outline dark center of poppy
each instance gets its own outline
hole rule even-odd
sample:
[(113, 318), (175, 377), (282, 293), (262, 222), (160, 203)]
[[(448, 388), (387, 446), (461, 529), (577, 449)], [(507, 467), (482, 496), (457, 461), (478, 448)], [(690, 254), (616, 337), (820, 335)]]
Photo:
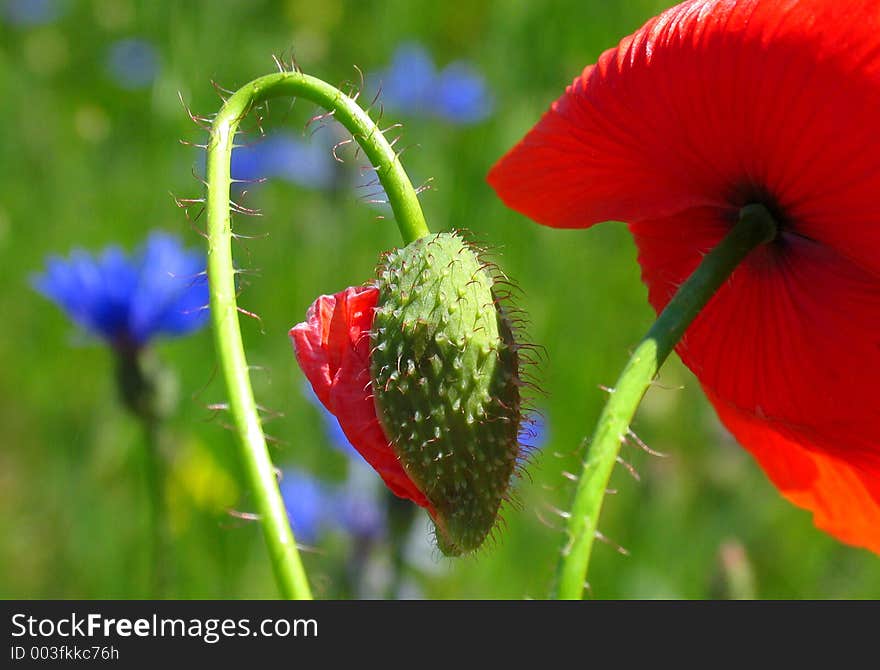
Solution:
[(791, 222), (775, 194), (763, 185), (752, 182), (746, 182), (735, 188), (730, 200), (733, 207), (730, 218), (732, 223), (738, 220), (745, 209), (754, 206), (761, 206), (775, 224), (776, 234), (770, 242), (775, 247), (781, 245), (784, 240), (784, 233), (791, 232)]

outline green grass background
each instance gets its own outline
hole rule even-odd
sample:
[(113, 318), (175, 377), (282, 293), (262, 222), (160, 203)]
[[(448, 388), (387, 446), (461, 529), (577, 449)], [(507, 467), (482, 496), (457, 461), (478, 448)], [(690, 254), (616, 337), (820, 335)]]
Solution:
[[(508, 510), (496, 543), (474, 557), (454, 560), (437, 557), (424, 533), (415, 533), (410, 593), (432, 598), (524, 598), (546, 596), (562, 541), (555, 510), (567, 507), (572, 486), (562, 472), (575, 471), (603, 400), (598, 384), (612, 384), (628, 352), (653, 320), (626, 227), (612, 223), (581, 231), (556, 231), (538, 226), (503, 207), (484, 182), (487, 170), (534, 122), (577, 72), (668, 4), (652, 0), (537, 2), (266, 0), (79, 0), (56, 23), (27, 29), (0, 24), (0, 504), (0, 596), (7, 598), (272, 597), (276, 594), (259, 529), (227, 514), (226, 509), (251, 510), (231, 433), (203, 405), (224, 400), (209, 332), (157, 345), (158, 353), (180, 376), (180, 403), (168, 430), (169, 584), (159, 595), (150, 588), (144, 483), (139, 463), (140, 430), (116, 400), (111, 356), (102, 346), (85, 342), (57, 309), (30, 290), (28, 280), (50, 254), (120, 243), (131, 249), (154, 227), (177, 232), (192, 245), (202, 244), (168, 194), (197, 197), (201, 189), (190, 173), (199, 163), (198, 151), (177, 142), (202, 138), (179, 104), (178, 93), (198, 112), (211, 113), (219, 104), (211, 79), (231, 89), (273, 69), (271, 54), (294, 52), (304, 70), (336, 84), (385, 66), (401, 41), (420, 40), (441, 65), (464, 57), (482, 70), (497, 98), (492, 118), (469, 128), (405, 116), (406, 167), (417, 182), (433, 176), (435, 189), (421, 196), (432, 229), (467, 228), (499, 248), (502, 267), (525, 291), (520, 304), (531, 316), (530, 338), (550, 351), (542, 375), (550, 440), (518, 487), (523, 509)], [(710, 598), (735, 594), (733, 572), (750, 571), (754, 595), (765, 598), (880, 598), (880, 560), (865, 551), (846, 547), (813, 528), (809, 514), (786, 504), (749, 456), (725, 433), (691, 375), (673, 359), (641, 408), (634, 428), (651, 447), (670, 454), (661, 460), (627, 447), (625, 455), (641, 473), (641, 484), (618, 467), (599, 528), (630, 555), (598, 543), (589, 577), (593, 595), (602, 598)], [(250, 362), (265, 367), (254, 379), (259, 402), (286, 415), (266, 427), (280, 442), (272, 453), (279, 466), (298, 465), (331, 482), (345, 479), (346, 458), (328, 446), (318, 414), (302, 394), (302, 382), (286, 334), (316, 296), (368, 280), (380, 252), (399, 243), (397, 232), (348, 187), (330, 195), (272, 182), (252, 196), (267, 216), (242, 222), (240, 229), (270, 234), (237, 249), (241, 266), (259, 268), (242, 295), (242, 305), (262, 316), (262, 327), (245, 319), (243, 329)], [(131, 36), (153, 40), (161, 54), (161, 75), (146, 90), (120, 90), (106, 74), (104, 57), (111, 41)], [(353, 547), (346, 537), (330, 534), (304, 557), (318, 597), (356, 597), (338, 576)], [(274, 114), (269, 126), (300, 130), (314, 110), (300, 101), (290, 114)]]

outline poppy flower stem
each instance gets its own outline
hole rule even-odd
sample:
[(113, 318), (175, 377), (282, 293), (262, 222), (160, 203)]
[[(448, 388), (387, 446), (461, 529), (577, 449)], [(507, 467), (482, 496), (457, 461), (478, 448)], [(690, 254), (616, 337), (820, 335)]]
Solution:
[(567, 526), (567, 543), (563, 550), (557, 577), (556, 594), (559, 599), (578, 599), (582, 598), (593, 543), (597, 533), (597, 523), (608, 484), (622, 444), (640, 402), (659, 369), (699, 313), (753, 249), (776, 238), (778, 226), (764, 205), (750, 205), (741, 209), (738, 221), (723, 240), (705, 256), (695, 271), (679, 289), (638, 346), (621, 374), (599, 418), (576, 490)]
[(267, 447), (251, 385), (239, 324), (231, 243), (232, 239), (230, 204), (231, 160), (235, 136), (240, 122), (256, 106), (270, 99), (287, 96), (307, 99), (324, 108), (351, 133), (371, 162), (386, 193), (405, 244), (429, 234), (416, 192), (405, 172), (397, 155), (377, 125), (355, 100), (323, 81), (296, 71), (285, 71), (261, 77), (245, 85), (228, 98), (212, 123), (207, 153), (207, 204), (208, 268), (211, 316), (218, 358), (230, 398), (230, 408), (241, 443), (243, 460), (281, 595), (286, 598), (311, 598), (310, 587), (287, 516)]

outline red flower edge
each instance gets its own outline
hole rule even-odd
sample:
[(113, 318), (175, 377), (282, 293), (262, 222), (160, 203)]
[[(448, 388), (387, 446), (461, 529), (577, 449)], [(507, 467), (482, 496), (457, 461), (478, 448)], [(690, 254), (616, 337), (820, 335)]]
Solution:
[(337, 418), (344, 433), (353, 446), (376, 471), (393, 493), (431, 510), (431, 505), (405, 472), (378, 421), (371, 386), (370, 363), (370, 333), (379, 291), (371, 286), (349, 287), (333, 295), (322, 295), (309, 307), (306, 320), (290, 330), (296, 358), (319, 400)]
[(788, 0), (695, 0), (675, 6), (605, 53), (575, 81), (529, 133), (490, 172), (489, 181), (506, 204), (543, 224), (559, 227), (587, 227), (602, 220), (626, 220), (634, 235), (650, 302), (659, 313), (706, 252), (721, 240), (742, 206), (759, 201), (773, 212), (782, 228), (778, 240), (752, 253), (713, 299), (676, 348), (681, 358), (700, 380), (720, 418), (789, 500), (812, 511), (817, 525), (843, 541), (880, 552), (880, 442), (875, 433), (880, 411), (876, 382), (880, 374), (880, 140), (873, 117), (880, 106), (880, 10), (874, 0)]

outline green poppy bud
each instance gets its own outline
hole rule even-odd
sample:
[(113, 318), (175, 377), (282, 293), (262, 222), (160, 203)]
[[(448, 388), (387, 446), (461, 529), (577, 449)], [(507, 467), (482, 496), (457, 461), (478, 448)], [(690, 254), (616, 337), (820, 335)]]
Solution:
[(426, 237), (387, 255), (379, 272), (379, 296), (372, 328), (371, 372), (377, 416), (404, 470), (432, 505), (438, 546), (445, 555), (457, 555), (478, 549), (494, 525), (502, 502), (506, 497), (520, 450), (518, 436), (521, 418), (519, 358), (511, 324), (497, 295), (494, 277), (472, 246), (456, 234), (444, 233)]

